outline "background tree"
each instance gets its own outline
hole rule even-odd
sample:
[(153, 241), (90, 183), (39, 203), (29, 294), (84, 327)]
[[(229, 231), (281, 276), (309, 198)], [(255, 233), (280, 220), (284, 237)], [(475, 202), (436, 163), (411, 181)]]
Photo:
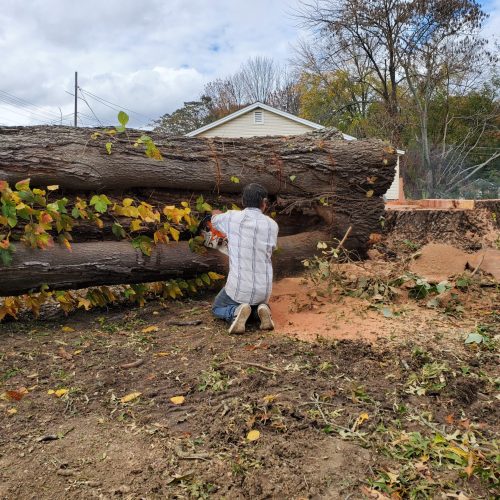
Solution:
[[(486, 16), (475, 0), (370, 0), (363, 2), (356, 0), (319, 0), (315, 2), (303, 2), (299, 15), (311, 32), (313, 42), (299, 44), (294, 62), (302, 74), (301, 113), (324, 124), (333, 125), (359, 136), (367, 135), (385, 138), (408, 152), (404, 176), (406, 185), (415, 196), (455, 196), (483, 170), (488, 174), (498, 165), (498, 97), (493, 91), (486, 92), (480, 74), (494, 74), (497, 61), (494, 55), (486, 51), (486, 44), (480, 37), (481, 26)], [(469, 100), (480, 107), (476, 108), (465, 105)]]
[(194, 101), (184, 102), (183, 106), (170, 114), (166, 113), (157, 120), (153, 121), (154, 130), (168, 134), (183, 135), (191, 131), (201, 127), (213, 121), (217, 116), (213, 114), (211, 101), (210, 97), (202, 96), (199, 101)]
[[(448, 132), (450, 124), (456, 117), (450, 114), (450, 102), (457, 99), (463, 92), (471, 89), (485, 64), (495, 62), (493, 57), (483, 49), (486, 43), (479, 35), (481, 24), (486, 16), (474, 0), (427, 0), (416, 5), (410, 21), (414, 29), (405, 31), (400, 43), (403, 48), (398, 54), (405, 76), (405, 83), (408, 88), (417, 111), (419, 128), (417, 142), (423, 169), (426, 174), (427, 194), (432, 197), (452, 193), (474, 174), (498, 157), (497, 153), (475, 165), (470, 165), (475, 147), (480, 141), (491, 117), (477, 113), (480, 109), (473, 111), (473, 116), (461, 117), (461, 121), (469, 121), (469, 130), (456, 143), (450, 142)], [(441, 117), (442, 127), (442, 137), (432, 137), (429, 127), (430, 109), (443, 94), (448, 107), (445, 114)]]

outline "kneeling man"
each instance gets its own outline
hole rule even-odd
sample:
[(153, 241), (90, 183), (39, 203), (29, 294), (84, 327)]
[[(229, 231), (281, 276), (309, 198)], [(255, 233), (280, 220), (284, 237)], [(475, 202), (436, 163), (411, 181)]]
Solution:
[(253, 182), (244, 188), (242, 200), (244, 210), (230, 210), (226, 212), (213, 211), (211, 220), (213, 227), (227, 236), (229, 260), (229, 275), (225, 286), (217, 296), (212, 307), (214, 315), (231, 323), (229, 333), (244, 333), (246, 323), (252, 312), (260, 319), (260, 330), (272, 330), (274, 326), (268, 304), (272, 288), (273, 272), (271, 259), (272, 253), (277, 244), (278, 226), (275, 221), (263, 213), (267, 207), (267, 190), (262, 186)]

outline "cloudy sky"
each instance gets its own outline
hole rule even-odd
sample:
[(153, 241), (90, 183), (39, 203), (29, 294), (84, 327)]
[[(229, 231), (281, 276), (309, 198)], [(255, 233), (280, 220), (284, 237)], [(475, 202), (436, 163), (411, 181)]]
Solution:
[[(79, 85), (87, 102), (79, 99), (80, 124), (116, 124), (116, 109), (129, 109), (132, 126), (144, 126), (164, 113), (173, 111), (185, 101), (197, 98), (206, 82), (233, 72), (250, 56), (264, 55), (285, 63), (291, 54), (293, 45), (301, 34), (292, 13), (300, 0), (144, 0), (140, 2), (129, 0), (88, 0), (82, 1), (48, 0), (0, 0), (0, 125), (14, 125), (58, 123), (72, 124), (74, 72), (78, 71)], [(500, 24), (500, 0), (486, 0), (485, 9), (492, 14), (485, 31), (490, 35), (498, 32)]]

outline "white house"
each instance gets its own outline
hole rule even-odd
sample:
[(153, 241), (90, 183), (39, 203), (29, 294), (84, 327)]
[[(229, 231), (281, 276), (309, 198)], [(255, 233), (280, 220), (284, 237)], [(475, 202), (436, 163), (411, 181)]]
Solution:
[[(272, 107), (262, 103), (256, 102), (225, 117), (186, 134), (190, 137), (225, 137), (229, 138), (242, 137), (288, 135), (296, 135), (322, 129), (322, 125), (310, 121)], [(399, 158), (405, 151), (397, 150), (398, 154), (395, 179), (386, 194), (386, 198), (391, 200), (399, 198)], [(344, 139), (351, 141), (357, 138), (343, 133)]]

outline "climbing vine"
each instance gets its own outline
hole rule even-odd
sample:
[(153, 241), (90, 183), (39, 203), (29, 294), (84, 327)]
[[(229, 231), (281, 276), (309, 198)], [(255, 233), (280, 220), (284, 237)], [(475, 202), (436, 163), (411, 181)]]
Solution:
[(183, 232), (190, 236), (190, 246), (193, 251), (200, 247), (199, 238), (193, 237), (199, 222), (198, 217), (213, 208), (199, 195), (192, 208), (189, 201), (181, 201), (180, 206), (170, 205), (156, 207), (146, 202), (131, 198), (111, 199), (106, 194), (95, 194), (87, 198), (81, 197), (71, 200), (66, 197), (55, 198), (55, 192), (59, 189), (57, 185), (49, 186), (45, 189), (31, 188), (29, 178), (17, 183), (12, 189), (6, 181), (0, 181), (0, 265), (8, 266), (12, 261), (15, 249), (14, 242), (18, 241), (34, 249), (47, 249), (58, 243), (71, 251), (72, 231), (77, 224), (95, 224), (101, 231), (104, 227), (104, 216), (111, 224), (111, 231), (116, 239), (129, 241), (144, 254), (150, 256), (154, 246), (172, 241), (178, 242)]

